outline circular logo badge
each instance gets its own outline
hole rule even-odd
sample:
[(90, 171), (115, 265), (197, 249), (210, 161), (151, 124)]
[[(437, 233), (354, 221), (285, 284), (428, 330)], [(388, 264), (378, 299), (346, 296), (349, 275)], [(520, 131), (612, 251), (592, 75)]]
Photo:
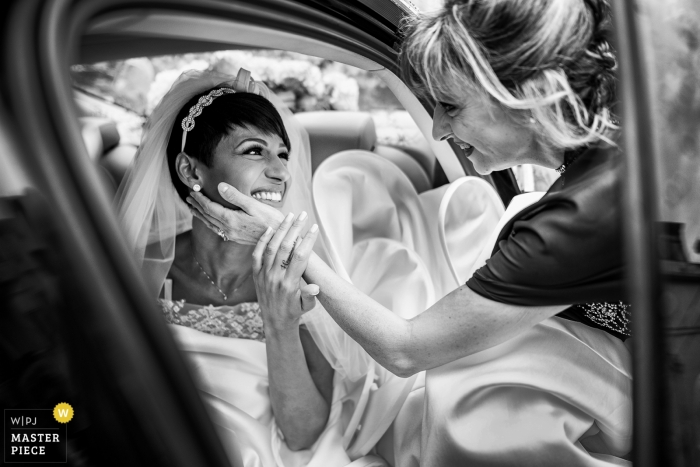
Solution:
[(65, 402), (61, 402), (54, 407), (53, 414), (55, 419), (60, 423), (66, 423), (72, 420), (74, 413), (72, 406)]

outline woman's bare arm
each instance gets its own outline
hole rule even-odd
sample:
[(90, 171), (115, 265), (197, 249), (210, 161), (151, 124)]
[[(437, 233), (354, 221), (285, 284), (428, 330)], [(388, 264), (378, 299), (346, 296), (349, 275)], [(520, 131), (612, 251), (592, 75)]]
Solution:
[[(423, 370), (436, 367), (501, 343), (565, 309), (568, 305), (536, 307), (510, 305), (486, 299), (464, 286), (450, 293), (426, 311), (411, 320), (405, 320), (365, 295), (338, 275), (310, 250), (305, 255), (297, 254), (293, 270), (309, 282), (319, 285), (321, 292), (318, 297), (326, 309), (342, 328), (382, 365), (397, 375), (407, 376)], [(232, 217), (232, 212), (200, 195), (194, 205), (202, 217), (209, 220), (215, 229), (220, 226), (232, 232), (245, 230), (239, 226), (242, 220)], [(272, 209), (242, 195), (233, 188), (221, 195), (233, 204), (240, 206), (254, 217), (263, 217), (254, 210)], [(273, 236), (270, 232), (259, 239), (264, 249)], [(277, 249), (271, 248), (265, 255), (278, 255)], [(274, 228), (277, 221), (272, 222), (271, 214), (265, 214)], [(250, 242), (250, 235), (238, 234)], [(280, 258), (288, 253), (279, 251)]]
[(499, 344), (530, 328), (539, 322), (565, 309), (567, 305), (534, 307), (510, 305), (489, 300), (477, 294), (465, 285), (447, 295), (423, 313), (407, 321), (381, 305), (338, 276), (317, 255), (311, 254), (303, 277), (320, 287), (319, 299), (329, 313), (348, 334), (359, 343), (378, 362), (393, 373), (406, 377), (423, 370), (433, 368)]
[(316, 346), (308, 331), (303, 326), (288, 332), (266, 331), (267, 360), (268, 364), (270, 399), (276, 422), (284, 435), (287, 446), (292, 450), (307, 449), (316, 441), (326, 425), (330, 409), (332, 392), (333, 370)]
[(302, 248), (314, 242), (318, 231), (312, 228), (303, 242), (298, 236), (307, 220), (303, 212), (294, 222), (291, 213), (280, 225), (277, 236), (269, 242), (269, 246), (280, 253), (280, 257), (262, 255), (257, 246), (253, 256), (253, 273), (258, 301), (261, 307), (265, 328), (271, 404), (277, 424), (283, 433), (288, 447), (293, 450), (308, 448), (315, 442), (327, 423), (331, 402), (333, 370), (315, 345), (305, 329), (299, 327), (302, 314), (314, 308), (316, 302), (314, 295), (318, 293), (318, 287), (314, 285), (300, 286), (300, 278), (296, 271), (290, 274), (284, 262), (297, 244)]

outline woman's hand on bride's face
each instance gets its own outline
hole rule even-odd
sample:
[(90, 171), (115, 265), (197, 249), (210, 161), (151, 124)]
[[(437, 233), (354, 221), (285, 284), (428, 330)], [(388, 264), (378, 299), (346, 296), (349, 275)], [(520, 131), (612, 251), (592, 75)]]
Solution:
[(307, 216), (304, 211), (295, 220), (291, 212), (282, 222), (276, 232), (269, 227), (259, 240), (253, 252), (253, 274), (258, 300), (260, 304), (267, 329), (278, 331), (297, 329), (300, 317), (315, 306), (316, 302), (315, 296), (319, 293), (319, 287), (313, 284), (301, 286), (301, 277), (306, 268), (314, 244), (318, 235), (318, 225), (312, 226), (303, 239), (299, 236), (307, 220)]
[(276, 209), (241, 193), (234, 187), (225, 183), (220, 183), (218, 189), (223, 199), (235, 206), (239, 206), (240, 210), (229, 209), (211, 200), (201, 192), (192, 192), (186, 201), (190, 204), (192, 214), (203, 222), (212, 230), (220, 235), (225, 234), (228, 240), (243, 244), (255, 244), (268, 227), (277, 228), (283, 220), (283, 214)]

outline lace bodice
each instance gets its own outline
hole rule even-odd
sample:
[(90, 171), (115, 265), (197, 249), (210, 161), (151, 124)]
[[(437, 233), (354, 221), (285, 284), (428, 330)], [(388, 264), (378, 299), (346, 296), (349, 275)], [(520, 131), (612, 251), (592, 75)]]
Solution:
[(265, 337), (260, 308), (257, 302), (247, 302), (232, 306), (215, 306), (211, 305), (205, 306), (187, 303), (183, 300), (176, 300), (158, 299), (167, 323), (189, 327), (199, 331), (218, 336), (236, 338), (256, 340), (261, 342), (265, 342)]

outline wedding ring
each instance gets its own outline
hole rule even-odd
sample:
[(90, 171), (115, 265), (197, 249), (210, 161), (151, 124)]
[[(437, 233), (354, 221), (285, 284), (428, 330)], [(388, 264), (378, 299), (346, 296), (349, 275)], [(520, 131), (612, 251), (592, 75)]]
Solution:
[(225, 232), (224, 233), (223, 229), (219, 228), (217, 233), (223, 240), (224, 241), (229, 241), (229, 239)]

